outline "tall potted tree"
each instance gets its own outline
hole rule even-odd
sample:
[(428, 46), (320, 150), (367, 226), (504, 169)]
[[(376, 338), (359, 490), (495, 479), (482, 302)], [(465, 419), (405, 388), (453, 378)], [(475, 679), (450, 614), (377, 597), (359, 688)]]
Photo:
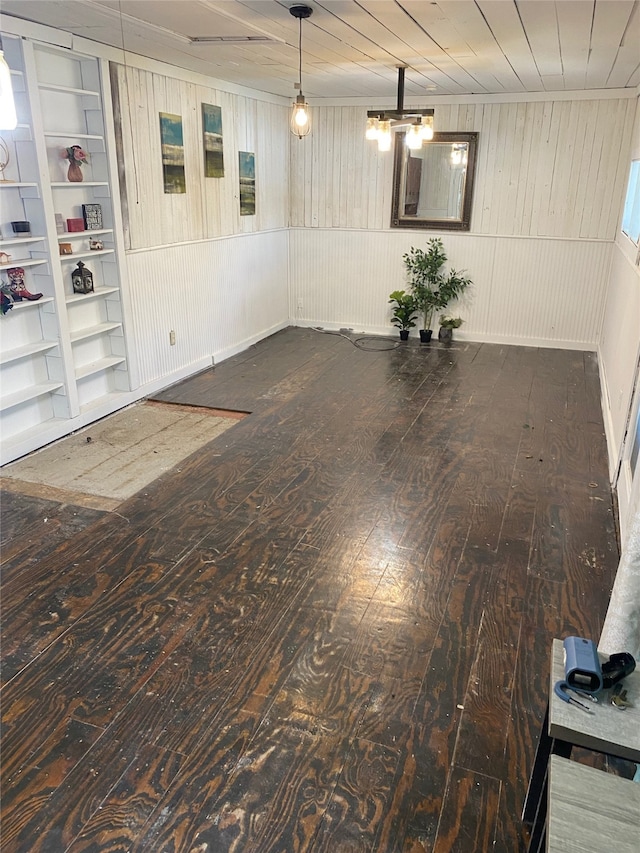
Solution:
[(450, 302), (456, 299), (472, 283), (470, 279), (453, 269), (446, 276), (442, 270), (447, 259), (441, 238), (433, 238), (428, 241), (427, 251), (414, 247), (403, 257), (412, 296), (423, 318), (423, 328), (419, 330), (421, 342), (430, 342), (432, 334), (431, 324), (435, 310), (443, 310)]

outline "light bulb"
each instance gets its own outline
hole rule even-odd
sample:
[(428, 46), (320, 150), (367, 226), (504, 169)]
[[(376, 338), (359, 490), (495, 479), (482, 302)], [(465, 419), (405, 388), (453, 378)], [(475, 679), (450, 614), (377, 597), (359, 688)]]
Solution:
[(16, 128), (17, 124), (17, 117), (9, 67), (4, 57), (3, 51), (0, 48), (0, 129), (12, 130)]
[(434, 134), (434, 125), (433, 116), (423, 116), (421, 120), (421, 126), (420, 130), (422, 139), (425, 141), (432, 141)]
[(384, 152), (391, 150), (391, 128), (390, 121), (384, 120), (379, 122), (378, 139), (378, 150)]
[(421, 149), (423, 140), (422, 139), (421, 125), (417, 124), (413, 124), (408, 130), (405, 137), (405, 141), (408, 148), (412, 150), (417, 150)]
[(376, 118), (368, 118), (367, 123), (365, 137), (368, 140), (376, 140), (378, 136), (379, 129), (378, 131), (379, 120)]
[(309, 110), (308, 105), (305, 101), (304, 95), (300, 93), (293, 104), (290, 126), (291, 132), (300, 139), (309, 134), (311, 128)]

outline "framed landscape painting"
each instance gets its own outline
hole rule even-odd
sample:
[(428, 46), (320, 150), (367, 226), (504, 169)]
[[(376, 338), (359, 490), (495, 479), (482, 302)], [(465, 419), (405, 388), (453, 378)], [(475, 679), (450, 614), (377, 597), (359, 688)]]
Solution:
[(224, 176), (223, 145), (221, 110), (219, 106), (202, 103), (203, 142), (204, 156), (204, 176), (216, 178)]
[(240, 215), (255, 215), (255, 157), (254, 153), (246, 152), (239, 152), (239, 174), (240, 196)]
[(182, 120), (182, 116), (159, 112), (160, 122), (161, 142), (164, 188), (164, 193), (186, 193), (186, 184), (184, 164), (184, 152)]

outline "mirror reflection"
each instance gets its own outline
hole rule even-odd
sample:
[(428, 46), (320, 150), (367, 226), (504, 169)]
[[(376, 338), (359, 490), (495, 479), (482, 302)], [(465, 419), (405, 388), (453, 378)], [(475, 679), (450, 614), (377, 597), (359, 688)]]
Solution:
[(469, 230), (478, 133), (461, 133), (443, 132), (434, 134), (433, 141), (425, 142), (418, 148), (409, 148), (405, 143), (405, 133), (397, 133), (395, 143), (394, 176), (392, 222), (392, 227), (429, 228), (440, 230)]

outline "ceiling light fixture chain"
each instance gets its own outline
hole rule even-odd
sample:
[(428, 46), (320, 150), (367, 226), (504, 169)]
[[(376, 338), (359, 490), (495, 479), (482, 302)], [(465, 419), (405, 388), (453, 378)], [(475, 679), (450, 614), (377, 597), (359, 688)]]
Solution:
[(404, 111), (404, 87), (406, 66), (398, 66), (397, 104), (395, 110), (372, 110), (367, 112), (366, 139), (377, 140), (379, 151), (389, 151), (391, 147), (392, 130), (406, 129), (405, 141), (408, 147), (414, 149), (421, 149), (423, 141), (432, 141), (434, 132), (434, 108)]
[(299, 74), (297, 85), (299, 93), (294, 102), (292, 108), (292, 113), (290, 126), (291, 132), (300, 139), (309, 134), (310, 130), (310, 126), (309, 107), (305, 100), (302, 90), (302, 20), (311, 16), (313, 10), (309, 6), (303, 5), (295, 5), (289, 8), (290, 14), (298, 19), (299, 23), (299, 37), (298, 41), (299, 63)]

